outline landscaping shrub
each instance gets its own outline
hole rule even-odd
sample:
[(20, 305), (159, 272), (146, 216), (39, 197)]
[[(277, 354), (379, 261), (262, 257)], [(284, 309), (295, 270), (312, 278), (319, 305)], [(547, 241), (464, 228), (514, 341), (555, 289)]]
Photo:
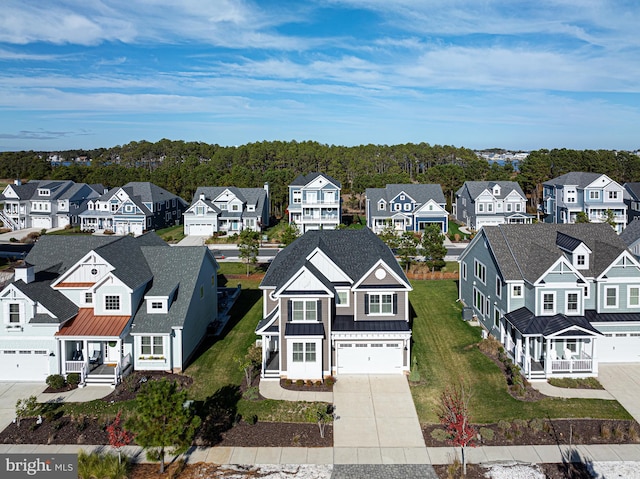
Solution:
[(483, 441), (485, 440), (490, 441), (494, 439), (495, 434), (493, 430), (487, 427), (482, 427), (478, 430), (481, 436)]
[(75, 386), (79, 384), (80, 380), (80, 374), (78, 373), (69, 373), (67, 376), (67, 383), (70, 385)]
[(511, 428), (511, 423), (505, 420), (500, 420), (497, 425), (500, 430), (504, 433), (510, 430)]
[(640, 439), (638, 431), (634, 424), (631, 424), (629, 427), (628, 436), (630, 441), (634, 442), (638, 442), (639, 438)]
[(130, 467), (129, 463), (126, 459), (120, 463), (118, 456), (111, 454), (94, 453), (88, 454), (81, 449), (78, 455), (78, 475), (79, 479), (93, 479), (97, 478), (104, 479), (127, 479)]
[(18, 399), (15, 406), (16, 424), (19, 428), (21, 419), (32, 417), (36, 416), (40, 411), (40, 405), (38, 404), (36, 396), (33, 395), (25, 399)]
[(296, 384), (298, 387), (302, 387), (304, 384), (304, 380), (300, 379), (298, 380), (296, 380)]
[(479, 349), (485, 354), (489, 355), (493, 357), (497, 357), (501, 362), (504, 357), (504, 349), (499, 341), (491, 336), (481, 341), (478, 345)]
[(617, 424), (614, 426), (613, 433), (613, 438), (618, 441), (622, 441), (625, 437), (625, 432), (623, 427), (621, 424)]
[(259, 392), (258, 387), (254, 386), (250, 387), (245, 391), (243, 395), (243, 399), (248, 400), (254, 401), (258, 399), (259, 397)]
[(54, 389), (60, 389), (64, 387), (66, 382), (64, 377), (62, 375), (56, 374), (52, 374), (54, 375), (49, 375), (46, 379), (46, 384), (50, 387)]
[(440, 442), (444, 442), (448, 440), (449, 439), (449, 435), (447, 433), (444, 429), (433, 429), (430, 434), (433, 439)]
[(539, 418), (533, 418), (535, 419), (531, 419), (529, 423), (529, 427), (532, 431), (536, 432), (540, 432), (543, 430), (544, 424), (544, 420), (543, 420)]
[(336, 380), (335, 377), (331, 376), (330, 376), (326, 378), (325, 379), (325, 384), (327, 387), (331, 387), (335, 384)]
[(611, 426), (607, 423), (602, 423), (600, 429), (600, 435), (602, 439), (607, 440), (611, 438)]

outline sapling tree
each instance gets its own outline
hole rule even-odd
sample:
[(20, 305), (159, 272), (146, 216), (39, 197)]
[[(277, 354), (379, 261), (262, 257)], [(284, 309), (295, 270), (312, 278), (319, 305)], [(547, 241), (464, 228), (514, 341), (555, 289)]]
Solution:
[(201, 422), (200, 418), (196, 416), (188, 399), (186, 390), (179, 389), (177, 382), (164, 379), (157, 381), (150, 381), (145, 384), (136, 398), (135, 403), (135, 414), (126, 421), (125, 427), (134, 433), (136, 442), (146, 450), (148, 458), (160, 461), (160, 474), (164, 473), (164, 463), (165, 453), (181, 454), (188, 449)]
[(249, 271), (250, 265), (256, 265), (259, 251), (260, 237), (259, 232), (245, 229), (240, 233), (238, 242), (239, 256), (247, 266), (247, 276), (249, 276)]
[(332, 422), (334, 418), (333, 411), (333, 407), (331, 404), (321, 403), (313, 403), (307, 410), (307, 415), (309, 420), (317, 422), (321, 438), (325, 438), (325, 432), (326, 426)]
[(440, 228), (437, 224), (429, 224), (424, 230), (421, 241), (421, 244), (426, 263), (431, 270), (442, 268), (445, 264), (444, 259), (447, 253), (447, 249), (444, 245), (444, 236)]
[(113, 422), (108, 425), (106, 429), (110, 446), (118, 451), (118, 462), (121, 463), (121, 448), (130, 444), (134, 440), (134, 435), (123, 427), (121, 417), (121, 411), (118, 412)]
[(253, 372), (256, 367), (260, 367), (262, 360), (262, 348), (253, 344), (248, 348), (247, 352), (244, 357), (240, 358), (236, 358), (236, 362), (237, 362), (241, 371), (244, 372), (246, 381), (247, 387), (251, 387), (253, 376)]
[(476, 428), (470, 424), (469, 404), (471, 393), (468, 388), (463, 384), (455, 386), (447, 386), (441, 395), (438, 416), (442, 425), (444, 426), (452, 445), (461, 447), (462, 462), (464, 475), (466, 475), (466, 470), (465, 447), (474, 447), (474, 440), (476, 436)]
[(38, 415), (40, 409), (40, 405), (38, 404), (36, 396), (30, 396), (30, 397), (17, 400), (15, 408), (16, 420), (16, 426), (19, 427), (21, 419), (32, 417)]

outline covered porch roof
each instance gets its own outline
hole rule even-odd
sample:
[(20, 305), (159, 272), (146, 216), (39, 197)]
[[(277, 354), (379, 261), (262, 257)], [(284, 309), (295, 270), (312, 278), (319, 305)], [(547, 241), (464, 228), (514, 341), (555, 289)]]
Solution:
[[(558, 314), (551, 316), (537, 316), (525, 307), (523, 307), (504, 315), (505, 319), (523, 336), (541, 336), (543, 337), (556, 336), (560, 334), (578, 336), (591, 336), (600, 335), (601, 333), (591, 325), (585, 316), (569, 316), (562, 314)], [(570, 335), (569, 330), (573, 330)]]
[(77, 316), (64, 325), (56, 334), (56, 336), (80, 337), (84, 336), (91, 337), (119, 337), (122, 333), (130, 320), (131, 316), (95, 316), (92, 308), (81, 308)]

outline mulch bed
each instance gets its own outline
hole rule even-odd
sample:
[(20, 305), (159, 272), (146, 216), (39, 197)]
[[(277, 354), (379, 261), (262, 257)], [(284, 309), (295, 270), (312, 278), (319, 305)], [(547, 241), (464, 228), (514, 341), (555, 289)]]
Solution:
[(280, 384), (281, 388), (288, 390), (296, 391), (319, 392), (333, 392), (333, 383), (328, 384), (323, 381), (319, 384), (315, 381), (311, 384), (305, 382), (302, 384), (297, 383), (299, 382), (284, 379), (280, 379)]
[(78, 388), (78, 384), (66, 384), (61, 388), (53, 388), (49, 386), (42, 392), (44, 393), (58, 393), (67, 392)]
[(333, 447), (333, 426), (325, 426), (325, 438), (321, 437), (318, 425), (310, 423), (282, 423), (258, 422), (253, 425), (242, 422), (220, 435), (223, 439), (215, 446), (242, 447)]
[(182, 389), (187, 388), (193, 383), (193, 378), (180, 374), (176, 374), (160, 371), (145, 371), (143, 372), (135, 371), (125, 377), (121, 383), (115, 388), (113, 392), (102, 399), (103, 401), (111, 403), (114, 402), (121, 402), (131, 400), (135, 398), (139, 390), (146, 382), (156, 380), (166, 379), (170, 381), (176, 381)]
[[(490, 429), (493, 433), (493, 438), (488, 438), (485, 433), (477, 444), (491, 446), (528, 445), (534, 444), (538, 445), (601, 444), (617, 444), (636, 443), (640, 442), (640, 426), (636, 421), (630, 420), (567, 419), (551, 420), (516, 421), (512, 422), (503, 421), (499, 423), (485, 425), (480, 427)], [(432, 435), (434, 430), (441, 430), (444, 434), (444, 429), (439, 425), (427, 425), (422, 428), (425, 444), (429, 447), (439, 447), (448, 445), (446, 440), (439, 440)]]

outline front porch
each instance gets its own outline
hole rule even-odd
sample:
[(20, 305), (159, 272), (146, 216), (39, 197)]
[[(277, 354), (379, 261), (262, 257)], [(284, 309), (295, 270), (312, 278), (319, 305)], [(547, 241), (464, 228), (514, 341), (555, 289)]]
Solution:
[(599, 333), (582, 317), (570, 317), (563, 315), (557, 315), (550, 317), (536, 317), (524, 309), (506, 314), (500, 325), (500, 341), (503, 345), (508, 357), (521, 368), (522, 373), (528, 380), (543, 379), (554, 377), (586, 377), (598, 375), (598, 364), (596, 352), (596, 343)]

